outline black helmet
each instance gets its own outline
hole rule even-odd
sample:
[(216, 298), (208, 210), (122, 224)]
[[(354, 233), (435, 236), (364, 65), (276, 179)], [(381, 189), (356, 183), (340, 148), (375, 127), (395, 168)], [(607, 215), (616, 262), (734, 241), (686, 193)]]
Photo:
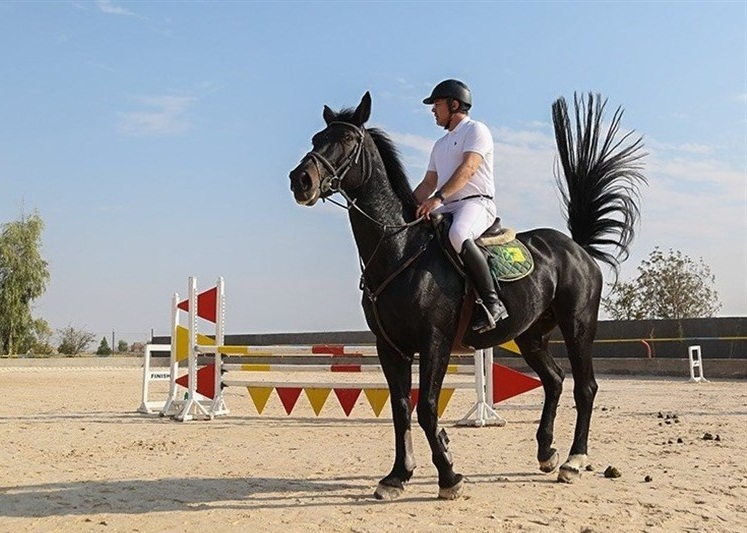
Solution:
[(430, 96), (423, 100), (423, 103), (430, 105), (434, 103), (435, 99), (440, 98), (446, 98), (451, 97), (463, 103), (468, 110), (472, 105), (472, 96), (469, 87), (461, 81), (453, 79), (447, 79), (436, 85)]

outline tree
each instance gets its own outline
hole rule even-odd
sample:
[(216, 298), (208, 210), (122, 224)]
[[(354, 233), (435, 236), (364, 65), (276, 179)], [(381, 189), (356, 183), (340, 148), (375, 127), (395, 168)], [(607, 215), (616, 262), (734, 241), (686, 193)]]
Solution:
[(105, 336), (103, 336), (99, 346), (96, 352), (97, 355), (102, 356), (106, 356), (111, 355), (112, 351)]
[(117, 352), (120, 353), (125, 353), (129, 351), (129, 346), (127, 342), (123, 340), (119, 340), (118, 343), (117, 348)]
[(608, 296), (602, 299), (602, 307), (614, 319), (675, 319), (712, 317), (722, 308), (718, 294), (714, 287), (715, 277), (701, 257), (697, 262), (681, 252), (670, 250), (667, 256), (656, 246), (647, 259), (643, 260), (638, 268), (639, 276), (632, 281), (609, 284), (611, 288)]
[(76, 329), (71, 326), (68, 326), (57, 331), (60, 339), (60, 344), (58, 348), (59, 353), (67, 355), (75, 355), (83, 351), (88, 347), (95, 337), (96, 336), (92, 333)]
[(33, 321), (34, 340), (30, 350), (30, 352), (36, 355), (50, 355), (54, 354), (56, 350), (52, 344), (53, 331), (46, 320), (39, 318)]
[(0, 233), (0, 315), (0, 351), (5, 354), (26, 353), (34, 343), (33, 322), (31, 311), (31, 302), (43, 294), (50, 276), (47, 263), (40, 254), (41, 236), (44, 224), (40, 216), (35, 213), (27, 217), (22, 215), (19, 220), (3, 224)]

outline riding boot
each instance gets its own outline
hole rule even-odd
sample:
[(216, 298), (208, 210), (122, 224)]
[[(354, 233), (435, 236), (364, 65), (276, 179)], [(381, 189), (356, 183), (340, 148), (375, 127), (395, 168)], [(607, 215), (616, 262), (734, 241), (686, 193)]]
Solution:
[(498, 296), (486, 257), (472, 239), (467, 239), (463, 244), (462, 251), (460, 255), (464, 264), (469, 277), (479, 296), (477, 303), (484, 309), (484, 313), (479, 314), (472, 326), (473, 330), (480, 332), (487, 331), (496, 327), (496, 322), (508, 317), (508, 313), (504, 305)]

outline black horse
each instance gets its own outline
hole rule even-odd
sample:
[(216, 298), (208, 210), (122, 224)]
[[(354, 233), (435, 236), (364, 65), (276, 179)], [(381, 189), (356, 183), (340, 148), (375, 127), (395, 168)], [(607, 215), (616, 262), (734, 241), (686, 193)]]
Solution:
[[(339, 192), (345, 199), (362, 266), (361, 286), (364, 315), (377, 340), (377, 351), (390, 391), (395, 437), (395, 460), (391, 472), (380, 481), (374, 495), (381, 500), (397, 498), (416, 467), (411, 438), (410, 400), (413, 354), (419, 353), (420, 377), (417, 417), (429, 443), (439, 478), (439, 498), (456, 499), (463, 490), (463, 476), (455, 472), (445, 431), (438, 428), (437, 404), (452, 348), (455, 344), (466, 281), (450, 262), (434, 234), (434, 225), (415, 219), (416, 204), (396, 148), (383, 131), (363, 128), (370, 116), (371, 96), (366, 92), (357, 108), (334, 112), (325, 105), (323, 115), (327, 127), (312, 137), (313, 149), (290, 174), (291, 188), (297, 203), (308, 206)], [(549, 335), (556, 326), (561, 329), (572, 368), (577, 415), (574, 438), (567, 461), (559, 468), (558, 481), (571, 482), (578, 478), (587, 461), (587, 444), (594, 398), (598, 388), (591, 363), (603, 277), (595, 259), (610, 264), (616, 273), (620, 262), (627, 257), (639, 214), (637, 203), (639, 185), (646, 182), (641, 172), (642, 139), (617, 138), (622, 111), (618, 108), (607, 131), (601, 130), (605, 102), (590, 94), (587, 99), (575, 97), (575, 128), (571, 124), (566, 103), (561, 97), (552, 107), (556, 139), (565, 182), (555, 173), (564, 201), (571, 238), (553, 229), (538, 229), (516, 234), (534, 256), (535, 268), (530, 276), (501, 286), (501, 294), (510, 315), (493, 330), (478, 335), (468, 329), (463, 345), (477, 348), (492, 347), (514, 338), (528, 364), (540, 376), (546, 396), (537, 434), (539, 465), (543, 472), (553, 472), (559, 464), (558, 451), (552, 447), (554, 422), (565, 374), (548, 351)]]

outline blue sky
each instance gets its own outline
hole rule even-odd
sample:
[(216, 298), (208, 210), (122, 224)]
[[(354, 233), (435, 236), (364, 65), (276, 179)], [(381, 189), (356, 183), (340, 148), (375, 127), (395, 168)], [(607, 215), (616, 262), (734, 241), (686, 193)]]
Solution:
[(168, 331), (171, 293), (185, 293), (187, 276), (196, 275), (205, 289), (220, 275), (227, 284), (227, 328), (229, 332), (274, 332), (366, 329), (359, 303), (357, 255), (345, 214), (329, 204), (306, 209), (295, 205), (287, 175), (309, 148), (311, 135), (322, 127), (322, 105), (336, 109), (356, 105), (366, 90), (373, 95), (372, 125), (385, 129), (400, 146), (413, 185), (422, 178), (431, 144), (441, 135), (422, 99), (438, 81), (452, 76), (467, 81), (474, 93), (473, 117), (487, 123), (494, 132), (499, 213), (506, 224), (521, 230), (544, 226), (564, 228), (552, 171), (554, 150), (549, 108), (556, 97), (572, 98), (574, 91), (597, 91), (609, 98), (608, 117), (619, 104), (626, 110), (622, 125), (645, 136), (649, 185), (643, 192), (643, 221), (621, 279), (630, 279), (654, 247), (679, 250), (696, 260), (702, 257), (715, 275), (725, 317), (747, 315), (747, 2), (134, 2), (112, 1), (0, 2), (0, 222), (37, 210), (46, 222), (42, 253), (50, 263), (51, 283), (34, 310), (55, 328), (70, 325), (132, 341)]

